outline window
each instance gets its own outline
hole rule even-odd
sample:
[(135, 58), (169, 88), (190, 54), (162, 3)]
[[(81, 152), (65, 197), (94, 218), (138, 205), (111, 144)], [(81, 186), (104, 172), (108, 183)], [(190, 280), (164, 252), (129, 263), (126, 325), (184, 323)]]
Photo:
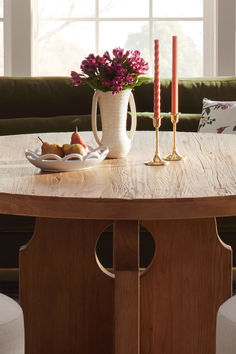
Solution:
[[(235, 13), (236, 5), (234, 0), (174, 0), (8, 0), (0, 0), (0, 49), (3, 49), (3, 43), (2, 36), (4, 36), (4, 64), (0, 70), (4, 70), (5, 75), (23, 76), (38, 75), (68, 75), (71, 69), (78, 70), (82, 59), (91, 52), (102, 54), (104, 49), (111, 49), (117, 46), (133, 49), (139, 49), (151, 66), (153, 63), (153, 39), (159, 37), (161, 44), (161, 57), (160, 68), (162, 77), (170, 76), (171, 58), (171, 36), (176, 33), (179, 37), (179, 76), (192, 76), (235, 75), (236, 47), (236, 26)], [(3, 63), (3, 50), (0, 51), (0, 59)]]
[(178, 35), (179, 41), (179, 77), (203, 76), (203, 26), (204, 22), (203, 9), (203, 0), (190, 1), (186, 0), (128, 0), (38, 0), (38, 75), (68, 75), (72, 69), (79, 71), (80, 64), (84, 57), (91, 53), (103, 54), (104, 50), (111, 50), (116, 47), (121, 47), (127, 49), (140, 49), (142, 56), (150, 63), (150, 75), (152, 75), (153, 51), (153, 42), (155, 37), (160, 40), (160, 73), (162, 77), (171, 77), (171, 54), (172, 35)]

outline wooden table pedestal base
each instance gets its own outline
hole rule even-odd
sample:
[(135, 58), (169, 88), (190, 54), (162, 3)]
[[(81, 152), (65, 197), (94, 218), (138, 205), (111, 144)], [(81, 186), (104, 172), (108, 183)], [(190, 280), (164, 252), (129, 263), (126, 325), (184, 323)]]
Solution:
[(138, 221), (114, 221), (114, 266), (115, 276), (107, 273), (98, 265), (95, 255), (96, 242), (104, 229), (111, 224), (111, 221), (56, 219), (37, 218), (33, 239), (20, 252), (20, 303), (24, 310), (26, 341), (26, 354), (96, 354), (168, 354), (179, 353), (184, 354), (215, 353), (215, 321), (218, 308), (231, 294), (231, 250), (220, 241), (216, 233), (215, 219), (148, 221), (139, 222), (152, 234), (155, 241), (156, 251), (151, 265), (139, 277), (139, 252)]

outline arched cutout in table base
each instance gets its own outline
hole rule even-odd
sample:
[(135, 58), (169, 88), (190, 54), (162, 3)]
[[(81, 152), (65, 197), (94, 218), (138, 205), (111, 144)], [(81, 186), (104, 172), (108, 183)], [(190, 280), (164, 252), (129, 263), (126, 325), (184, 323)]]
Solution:
[[(110, 225), (99, 235), (96, 246), (96, 250), (95, 255), (97, 263), (100, 268), (104, 273), (109, 275), (114, 274), (113, 257), (114, 259), (114, 249), (113, 251), (114, 240), (113, 225)], [(139, 231), (139, 258), (140, 272), (141, 274), (145, 273), (150, 266), (155, 256), (156, 249), (155, 246), (155, 242), (150, 232), (141, 225), (140, 224)]]

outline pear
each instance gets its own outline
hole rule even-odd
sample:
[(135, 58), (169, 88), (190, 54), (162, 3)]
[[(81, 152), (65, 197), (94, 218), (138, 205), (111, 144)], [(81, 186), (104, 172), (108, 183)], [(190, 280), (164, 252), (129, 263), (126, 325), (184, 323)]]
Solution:
[(39, 137), (38, 137), (39, 139), (42, 143), (41, 152), (42, 150), (42, 155), (49, 154), (55, 154), (61, 157), (64, 157), (64, 152), (62, 146), (58, 144), (48, 143), (50, 142), (45, 142)]
[(86, 155), (86, 152), (84, 147), (80, 144), (64, 144), (62, 147), (65, 155), (76, 153), (82, 155), (82, 156)]
[(78, 144), (82, 145), (86, 150), (87, 147), (80, 135), (78, 131), (77, 125), (75, 131), (72, 135), (71, 138), (71, 144)]

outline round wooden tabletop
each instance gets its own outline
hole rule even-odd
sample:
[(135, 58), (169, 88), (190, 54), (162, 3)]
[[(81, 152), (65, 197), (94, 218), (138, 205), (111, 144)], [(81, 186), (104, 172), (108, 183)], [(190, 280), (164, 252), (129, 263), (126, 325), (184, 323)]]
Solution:
[[(155, 149), (155, 131), (136, 132), (130, 153), (123, 159), (108, 159), (92, 169), (69, 172), (51, 173), (45, 173), (29, 163), (24, 154), (24, 150), (28, 148), (34, 150), (39, 147), (41, 143), (37, 138), (38, 134), (26, 135), (4, 136), (0, 137), (0, 213), (22, 215), (59, 218), (105, 219), (127, 219), (134, 220), (201, 218), (217, 216), (231, 216), (236, 215), (236, 139), (235, 135), (188, 133), (177, 133), (177, 151), (187, 157), (185, 161), (173, 162), (167, 166), (159, 167), (147, 167), (144, 162), (153, 158)], [(159, 135), (161, 156), (167, 156), (172, 150), (172, 132), (161, 132)], [(69, 143), (71, 133), (49, 133), (40, 135), (43, 140), (53, 143)], [(91, 132), (82, 132), (81, 135), (87, 143), (96, 146)]]

